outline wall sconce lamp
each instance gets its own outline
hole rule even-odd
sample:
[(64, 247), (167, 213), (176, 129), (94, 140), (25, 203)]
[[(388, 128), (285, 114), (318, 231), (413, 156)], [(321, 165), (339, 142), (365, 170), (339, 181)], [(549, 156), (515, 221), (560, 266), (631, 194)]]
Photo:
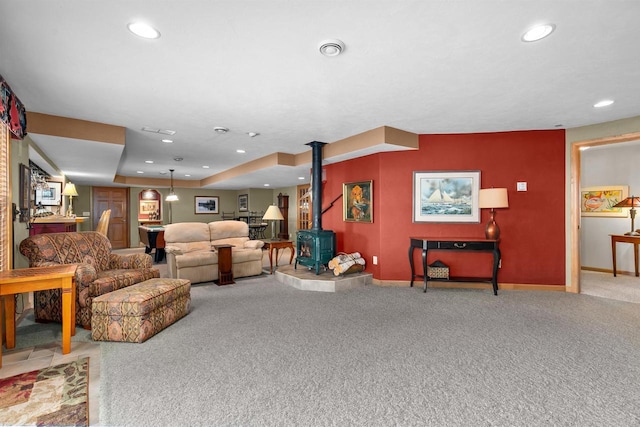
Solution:
[(508, 208), (508, 196), (506, 188), (491, 188), (487, 189), (480, 189), (479, 194), (479, 208), (491, 208), (490, 219), (485, 228), (485, 235), (488, 240), (498, 240), (500, 236), (500, 230), (495, 220), (495, 208)]
[(69, 196), (69, 206), (66, 212), (66, 217), (71, 217), (73, 214), (73, 210), (72, 199), (75, 195), (77, 198), (78, 194), (75, 185), (69, 182), (67, 182), (62, 193), (63, 196)]
[(613, 206), (613, 207), (626, 208), (630, 208), (631, 224), (631, 230), (624, 235), (635, 236), (640, 236), (640, 232), (638, 230), (634, 230), (634, 222), (636, 214), (636, 210), (635, 207), (640, 207), (640, 197), (636, 196), (630, 196)]
[(272, 227), (271, 240), (279, 240), (274, 236), (276, 236), (275, 231), (275, 222), (278, 221), (285, 220), (279, 208), (275, 205), (270, 205), (264, 215), (262, 219), (265, 220), (271, 221)]

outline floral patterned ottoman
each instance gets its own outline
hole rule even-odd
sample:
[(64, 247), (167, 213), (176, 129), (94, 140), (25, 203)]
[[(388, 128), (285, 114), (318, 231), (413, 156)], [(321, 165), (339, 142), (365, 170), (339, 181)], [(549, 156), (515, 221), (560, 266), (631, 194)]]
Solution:
[(186, 315), (190, 309), (191, 298), (190, 294), (191, 282), (185, 279), (155, 278), (105, 294), (93, 299), (91, 324), (92, 336), (93, 340), (102, 341), (143, 342)]

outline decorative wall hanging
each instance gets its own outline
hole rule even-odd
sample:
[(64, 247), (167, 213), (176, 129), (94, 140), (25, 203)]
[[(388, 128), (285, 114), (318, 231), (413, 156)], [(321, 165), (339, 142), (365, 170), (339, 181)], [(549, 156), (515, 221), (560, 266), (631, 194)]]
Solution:
[(581, 216), (617, 217), (628, 217), (628, 209), (613, 206), (628, 197), (629, 190), (629, 186), (623, 185), (612, 185), (610, 186), (602, 186), (586, 187), (581, 189)]
[(195, 196), (195, 214), (219, 214), (219, 197), (215, 196)]
[(242, 194), (238, 196), (238, 209), (240, 212), (244, 212), (248, 211), (248, 194)]
[(480, 171), (459, 171), (455, 172), (414, 172), (413, 187), (413, 222), (471, 222), (478, 223), (480, 219), (479, 199), (480, 179)]
[(23, 104), (13, 92), (4, 78), (0, 74), (0, 120), (8, 126), (11, 133), (17, 138), (22, 139), (26, 134), (26, 112)]
[(366, 181), (346, 183), (343, 184), (343, 220), (347, 222), (358, 222), (373, 223), (373, 194), (372, 181)]

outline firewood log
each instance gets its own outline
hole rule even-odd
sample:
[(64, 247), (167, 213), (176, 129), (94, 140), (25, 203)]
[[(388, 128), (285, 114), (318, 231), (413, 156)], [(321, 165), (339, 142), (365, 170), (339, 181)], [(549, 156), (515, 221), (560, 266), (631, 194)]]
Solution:
[(338, 265), (341, 263), (353, 258), (361, 258), (361, 254), (358, 252), (353, 252), (355, 253), (347, 254), (340, 254), (330, 260), (328, 264), (329, 269), (333, 269)]
[(364, 259), (362, 258), (354, 258), (346, 261), (337, 265), (333, 270), (336, 276), (344, 272), (350, 267), (355, 264), (363, 265), (363, 267), (366, 263)]

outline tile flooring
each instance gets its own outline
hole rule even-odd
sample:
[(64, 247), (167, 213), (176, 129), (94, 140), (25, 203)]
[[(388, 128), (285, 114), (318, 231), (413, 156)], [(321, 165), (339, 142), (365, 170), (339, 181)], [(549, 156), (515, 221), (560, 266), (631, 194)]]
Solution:
[[(90, 425), (99, 425), (99, 411), (100, 403), (99, 399), (100, 379), (100, 344), (89, 342), (78, 342), (72, 341), (70, 354), (62, 355), (61, 341), (25, 348), (18, 348), (10, 350), (2, 349), (2, 368), (0, 368), (0, 378), (4, 378), (27, 372), (77, 360), (84, 357), (89, 357), (89, 419)], [(19, 324), (16, 339), (19, 347)]]

